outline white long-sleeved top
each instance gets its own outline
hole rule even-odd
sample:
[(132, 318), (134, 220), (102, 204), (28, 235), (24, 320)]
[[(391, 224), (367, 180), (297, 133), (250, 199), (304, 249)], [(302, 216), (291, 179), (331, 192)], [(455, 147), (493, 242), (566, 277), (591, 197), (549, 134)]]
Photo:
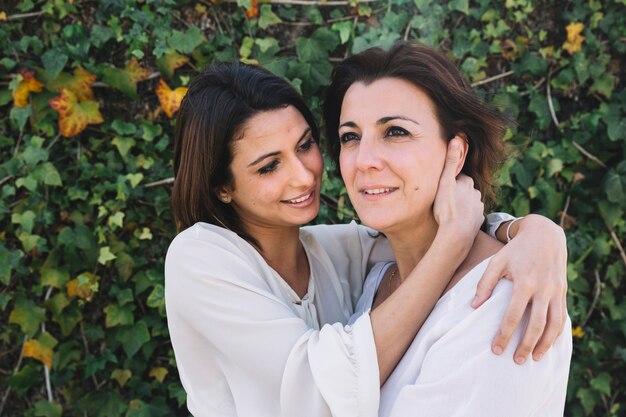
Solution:
[[(402, 359), (381, 389), (379, 417), (465, 417), (470, 416), (493, 417), (555, 417), (563, 415), (572, 346), (571, 323), (568, 316), (564, 331), (550, 350), (538, 362), (530, 358), (521, 366), (512, 361), (514, 351), (520, 340), (524, 325), (517, 329), (503, 354), (498, 357), (491, 352), (490, 343), (510, 302), (512, 283), (502, 279), (488, 300), (478, 310), (470, 307), (477, 283), (489, 263), (487, 259), (474, 268), (439, 300)], [(350, 321), (359, 320), (371, 307), (374, 296), (385, 271), (393, 263), (381, 263), (374, 266), (364, 284), (363, 294)]]
[(361, 293), (363, 279), (368, 269), (368, 259), (391, 259), (391, 254), (385, 239), (374, 239), (372, 230), (355, 224), (335, 226), (314, 226), (301, 229), (300, 239), (306, 251), (311, 269), (308, 294), (301, 300), (250, 244), (226, 229), (203, 223), (198, 223), (177, 236), (170, 245), (165, 263), (165, 293), (168, 324), (180, 376), (186, 392), (189, 411), (196, 417), (211, 416), (270, 417), (287, 416), (312, 417), (337, 416), (375, 416), (378, 407), (379, 375), (375, 347), (369, 315), (364, 315), (351, 326), (345, 326)]
[[(349, 326), (345, 326), (362, 292), (363, 278), (373, 263), (392, 260), (392, 253), (385, 238), (376, 238), (373, 230), (355, 224), (310, 226), (302, 228), (300, 238), (308, 257), (311, 273), (307, 295), (301, 299), (246, 241), (228, 230), (205, 223), (198, 223), (179, 234), (170, 245), (165, 262), (165, 294), (168, 325), (181, 381), (186, 392), (188, 409), (195, 417), (265, 417), (293, 416), (308, 417), (376, 416), (378, 410), (379, 380), (376, 352), (369, 315), (364, 315)], [(489, 219), (491, 231), (502, 221), (513, 217), (500, 217)]]

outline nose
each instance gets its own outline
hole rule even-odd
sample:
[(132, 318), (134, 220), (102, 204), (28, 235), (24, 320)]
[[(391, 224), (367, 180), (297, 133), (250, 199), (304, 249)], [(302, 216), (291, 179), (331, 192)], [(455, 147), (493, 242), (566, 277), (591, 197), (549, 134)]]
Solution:
[(315, 181), (315, 177), (313, 172), (309, 168), (301, 159), (296, 157), (293, 160), (290, 171), (290, 185), (295, 188), (301, 188), (305, 189), (311, 187)]
[(381, 149), (379, 148), (377, 140), (372, 137), (365, 137), (365, 135), (361, 138), (356, 155), (356, 168), (361, 171), (378, 170), (382, 169)]

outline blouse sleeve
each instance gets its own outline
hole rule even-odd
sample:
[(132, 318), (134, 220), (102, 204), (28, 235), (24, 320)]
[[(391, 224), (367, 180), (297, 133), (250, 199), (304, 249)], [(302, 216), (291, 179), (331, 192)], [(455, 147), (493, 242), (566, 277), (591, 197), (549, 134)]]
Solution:
[[(215, 415), (216, 403), (230, 402), (239, 416), (376, 416), (379, 394), (379, 381), (375, 347), (369, 315), (363, 315), (353, 326), (325, 325), (318, 331), (312, 329), (282, 300), (271, 291), (270, 271), (262, 261), (227, 239), (204, 240), (179, 235), (169, 248), (165, 266), (168, 325), (180, 375), (188, 397), (188, 408), (197, 417)], [(215, 398), (215, 392), (220, 392), (220, 398)]]
[(552, 348), (538, 362), (530, 358), (522, 365), (517, 365), (513, 360), (513, 353), (521, 337), (521, 328), (517, 330), (503, 354), (496, 357), (490, 350), (490, 342), (497, 329), (510, 298), (510, 290), (509, 282), (500, 282), (491, 298), (475, 312), (460, 320), (459, 324), (432, 345), (425, 357), (415, 383), (401, 389), (391, 409), (391, 417), (411, 416), (446, 417), (476, 416), (487, 417), (522, 417), (539, 415), (547, 417), (562, 417), (572, 348), (571, 335), (571, 325), (569, 318), (563, 333)]

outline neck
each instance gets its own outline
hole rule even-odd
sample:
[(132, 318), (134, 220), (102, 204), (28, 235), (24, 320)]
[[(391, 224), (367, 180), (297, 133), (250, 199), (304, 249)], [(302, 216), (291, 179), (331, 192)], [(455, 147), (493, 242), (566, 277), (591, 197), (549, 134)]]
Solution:
[(310, 272), (309, 267), (308, 260), (302, 244), (299, 239), (300, 230), (298, 226), (293, 227), (271, 228), (248, 228), (248, 233), (258, 241), (259, 245), (258, 250), (269, 266), (273, 268), (290, 286), (300, 297), (304, 296), (308, 289), (308, 284)]
[(384, 232), (389, 242), (396, 260), (401, 279), (406, 277), (414, 268), (424, 256), (430, 247), (437, 233), (438, 226), (433, 216), (429, 216), (429, 218), (412, 227), (406, 227), (400, 230)]

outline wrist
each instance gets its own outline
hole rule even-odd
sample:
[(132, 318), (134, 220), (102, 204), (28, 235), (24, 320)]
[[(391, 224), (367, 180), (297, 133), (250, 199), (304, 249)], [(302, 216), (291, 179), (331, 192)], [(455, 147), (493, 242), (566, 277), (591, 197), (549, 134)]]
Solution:
[(521, 218), (512, 225), (509, 232), (512, 239), (518, 235), (523, 234), (528, 234), (537, 237), (543, 236), (558, 240), (560, 243), (565, 241), (565, 235), (563, 229), (551, 220), (541, 215), (534, 214), (530, 214)]

